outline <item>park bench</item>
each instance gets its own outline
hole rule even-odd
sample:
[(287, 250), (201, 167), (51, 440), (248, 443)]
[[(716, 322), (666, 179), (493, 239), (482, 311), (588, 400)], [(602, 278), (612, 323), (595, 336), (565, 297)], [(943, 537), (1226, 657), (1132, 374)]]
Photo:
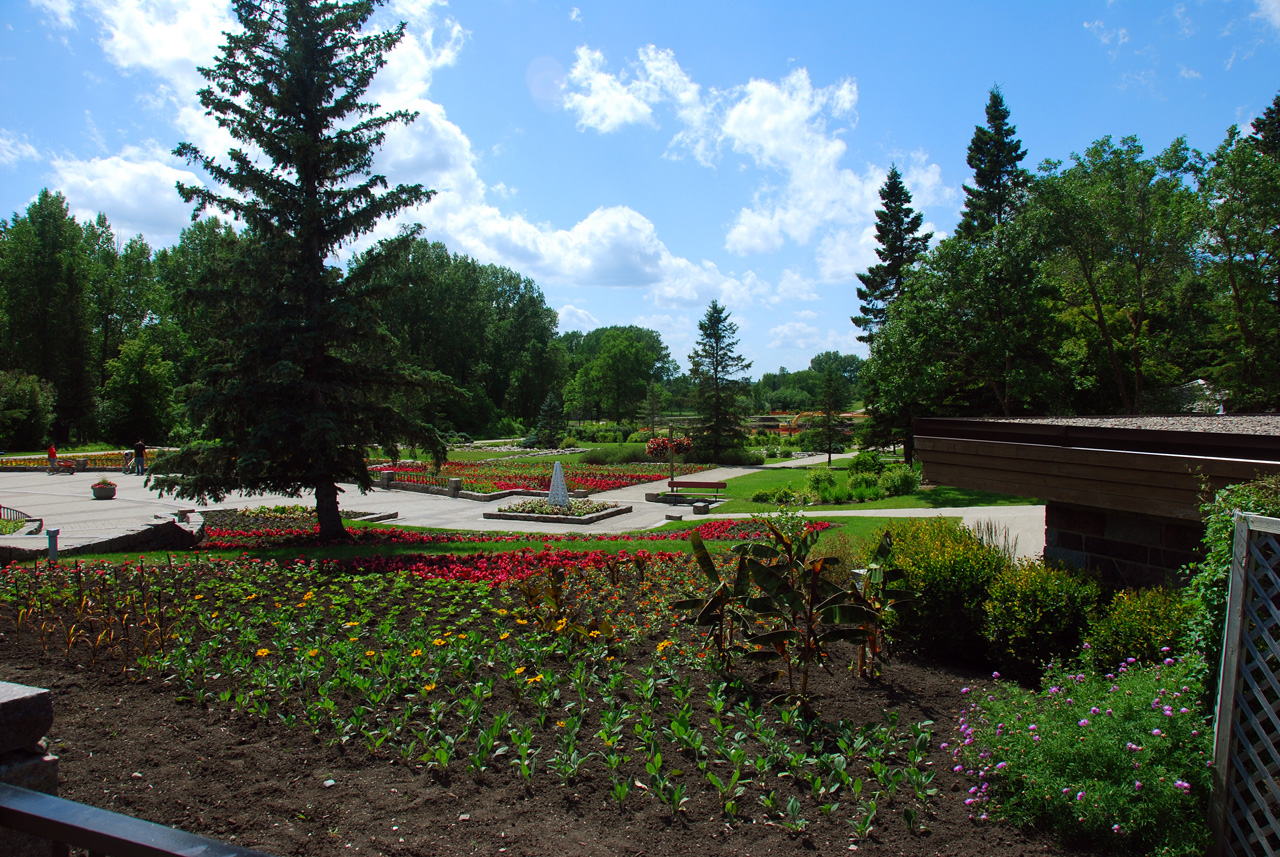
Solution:
[(686, 488), (706, 491), (707, 490), (714, 491), (717, 495), (726, 489), (726, 482), (711, 482), (680, 480), (669, 480), (668, 485), (669, 489), (678, 492), (682, 489)]

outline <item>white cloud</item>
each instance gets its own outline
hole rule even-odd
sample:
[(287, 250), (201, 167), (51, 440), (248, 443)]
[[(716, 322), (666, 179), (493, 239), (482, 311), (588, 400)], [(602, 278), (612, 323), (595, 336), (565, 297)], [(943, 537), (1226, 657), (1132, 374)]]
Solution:
[(25, 160), (40, 160), (39, 152), (25, 139), (19, 139), (13, 134), (5, 129), (0, 129), (0, 165), (9, 166)]
[(1202, 74), (1196, 70), (1188, 67), (1183, 64), (1179, 63), (1179, 76), (1185, 79), (1202, 79)]
[(1098, 39), (1101, 44), (1110, 48), (1108, 52), (1113, 60), (1118, 56), (1119, 49), (1129, 41), (1129, 35), (1126, 28), (1119, 28), (1115, 30), (1108, 30), (1102, 20), (1095, 20), (1091, 22), (1085, 22), (1084, 27), (1088, 30)]
[(586, 332), (599, 326), (599, 320), (589, 312), (571, 305), (567, 304), (558, 311), (560, 333), (575, 330)]
[(570, 21), (578, 22), (582, 22), (582, 17), (580, 9), (577, 7), (572, 7), (569, 16)]
[(50, 162), (53, 172), (52, 185), (67, 197), (73, 214), (81, 219), (92, 218), (99, 212), (107, 213), (118, 235), (144, 234), (154, 244), (173, 243), (190, 218), (192, 208), (182, 201), (175, 188), (175, 183), (200, 184), (199, 178), (192, 172), (175, 167), (167, 153), (153, 141), (141, 146), (125, 146), (118, 155), (85, 160), (54, 158)]
[(1255, 14), (1276, 29), (1280, 30), (1280, 0), (1256, 0), (1256, 5), (1258, 10)]
[(793, 313), (793, 316), (800, 319), (810, 320), (818, 318), (818, 313), (812, 310), (802, 310)]
[(1180, 38), (1188, 38), (1193, 35), (1196, 29), (1194, 23), (1188, 14), (1184, 4), (1176, 4), (1173, 9), (1173, 14), (1178, 26), (1178, 30)]
[(777, 302), (793, 300), (808, 301), (818, 300), (819, 296), (813, 289), (813, 281), (805, 278), (793, 270), (788, 269), (783, 271), (776, 296), (772, 302)]
[(819, 351), (834, 350), (843, 353), (853, 353), (857, 346), (856, 331), (851, 329), (843, 333), (829, 328), (825, 333), (817, 326), (801, 321), (791, 321), (774, 327), (769, 330), (771, 338), (768, 344), (768, 348), (785, 349), (812, 354)]
[(580, 90), (566, 93), (563, 101), (565, 109), (577, 114), (579, 129), (592, 128), (603, 133), (613, 132), (629, 123), (652, 123), (652, 109), (641, 94), (645, 88), (644, 82), (635, 80), (624, 83), (620, 78), (604, 71), (604, 57), (602, 53), (583, 46), (576, 50), (576, 61), (568, 76), (568, 82)]
[(75, 7), (75, 0), (29, 0), (33, 6), (48, 15), (51, 22), (57, 26), (74, 29), (75, 23), (72, 14)]

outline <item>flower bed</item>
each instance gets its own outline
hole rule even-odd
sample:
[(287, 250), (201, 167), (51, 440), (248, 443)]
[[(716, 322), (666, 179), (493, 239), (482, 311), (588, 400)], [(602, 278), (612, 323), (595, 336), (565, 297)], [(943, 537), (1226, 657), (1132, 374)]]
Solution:
[[(553, 463), (502, 461), (447, 461), (437, 473), (430, 465), (412, 462), (378, 465), (372, 468), (376, 472), (391, 471), (407, 481), (422, 481), (430, 477), (430, 484), (435, 484), (435, 479), (461, 478), (464, 490), (479, 493), (492, 493), (509, 490), (549, 490)], [(663, 480), (669, 476), (669, 469), (656, 464), (596, 465), (568, 463), (562, 465), (568, 489), (588, 491), (592, 493)], [(676, 468), (677, 478), (708, 469), (706, 465), (678, 464)]]
[(539, 515), (583, 517), (619, 507), (617, 503), (576, 499), (571, 499), (568, 506), (553, 506), (546, 498), (536, 498), (519, 502), (500, 508), (500, 512), (534, 515)]
[[(688, 539), (688, 530), (618, 534), (538, 534), (463, 532), (434, 533), (391, 528), (349, 528), (348, 533), (357, 543), (366, 545), (389, 544), (497, 544), (535, 540), (546, 543), (577, 542), (661, 541), (684, 541)], [(201, 548), (214, 550), (245, 550), (317, 545), (318, 525), (292, 527), (266, 527), (250, 529), (207, 527)], [(695, 529), (704, 540), (749, 540), (761, 537), (765, 531), (764, 524), (754, 519), (708, 521)], [(827, 521), (809, 521), (804, 524), (808, 530), (820, 532), (833, 526)]]

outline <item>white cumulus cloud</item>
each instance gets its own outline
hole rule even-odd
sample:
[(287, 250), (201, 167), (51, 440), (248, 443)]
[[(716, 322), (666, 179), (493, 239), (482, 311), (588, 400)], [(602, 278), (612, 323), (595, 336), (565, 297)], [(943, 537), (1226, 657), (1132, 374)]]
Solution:
[(559, 326), (560, 333), (575, 330), (586, 332), (599, 326), (599, 321), (592, 313), (568, 304), (558, 310)]
[(20, 139), (5, 129), (0, 128), (0, 165), (9, 166), (25, 160), (39, 160), (40, 156), (36, 148), (24, 139)]
[(1256, 0), (1257, 10), (1256, 15), (1276, 29), (1280, 31), (1280, 0)]

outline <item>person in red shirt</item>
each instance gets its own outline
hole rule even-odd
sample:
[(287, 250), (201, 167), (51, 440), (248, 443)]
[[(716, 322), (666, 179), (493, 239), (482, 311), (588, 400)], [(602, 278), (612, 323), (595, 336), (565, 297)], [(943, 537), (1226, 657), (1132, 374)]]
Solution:
[(57, 451), (54, 444), (52, 442), (47, 450), (48, 460), (50, 470), (52, 470), (56, 467), (57, 461)]

